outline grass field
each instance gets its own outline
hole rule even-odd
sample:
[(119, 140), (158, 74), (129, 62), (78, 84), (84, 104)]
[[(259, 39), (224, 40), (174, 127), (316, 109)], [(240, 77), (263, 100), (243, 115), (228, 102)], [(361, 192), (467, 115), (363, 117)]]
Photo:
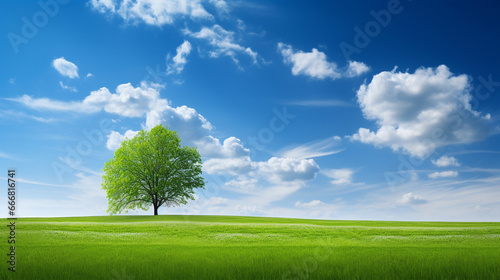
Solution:
[(9, 272), (7, 263), (9, 250), (6, 237), (10, 234), (3, 225), (1, 251), (3, 267), (0, 273), (0, 279), (170, 279), (500, 279), (500, 223), (403, 222), (365, 221), (337, 221), (221, 216), (109, 216), (103, 217), (51, 218), (24, 218), (16, 220), (16, 273)]

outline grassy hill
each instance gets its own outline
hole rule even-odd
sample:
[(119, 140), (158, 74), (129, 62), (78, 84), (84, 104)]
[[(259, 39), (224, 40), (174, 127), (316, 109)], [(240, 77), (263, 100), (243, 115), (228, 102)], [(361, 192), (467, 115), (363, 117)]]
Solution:
[[(369, 221), (340, 221), (224, 216), (120, 216), (57, 218), (24, 218), (16, 220), (16, 273), (7, 270), (8, 245), (6, 241), (2, 242), (3, 267), (0, 273), (0, 279), (231, 279), (500, 279), (500, 223), (405, 222)], [(7, 227), (2, 226), (2, 236), (8, 237)]]

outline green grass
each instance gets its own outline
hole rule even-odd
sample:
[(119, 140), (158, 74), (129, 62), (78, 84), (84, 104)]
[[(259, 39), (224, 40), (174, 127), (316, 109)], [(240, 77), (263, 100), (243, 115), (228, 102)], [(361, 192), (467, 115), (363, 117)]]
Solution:
[[(369, 221), (336, 221), (271, 218), (217, 216), (109, 216), (103, 217), (51, 218), (24, 218), (16, 220), (16, 274), (7, 270), (8, 245), (4, 237), (1, 247), (1, 266), (0, 279), (173, 279), (500, 279), (500, 223), (403, 222)], [(7, 237), (7, 220), (3, 218), (2, 235)]]

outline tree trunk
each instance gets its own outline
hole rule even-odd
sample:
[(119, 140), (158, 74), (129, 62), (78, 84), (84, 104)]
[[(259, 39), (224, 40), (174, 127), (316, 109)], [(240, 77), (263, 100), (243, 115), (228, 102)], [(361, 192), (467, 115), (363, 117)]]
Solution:
[(158, 210), (159, 206), (154, 205), (154, 214), (155, 216), (158, 215)]

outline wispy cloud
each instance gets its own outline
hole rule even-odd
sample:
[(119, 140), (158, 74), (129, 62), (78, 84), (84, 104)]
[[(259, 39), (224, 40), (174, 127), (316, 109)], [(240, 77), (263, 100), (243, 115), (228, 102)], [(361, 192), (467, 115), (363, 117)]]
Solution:
[(62, 89), (68, 90), (73, 92), (77, 92), (78, 90), (74, 87), (65, 85), (61, 80), (59, 83)]
[(314, 158), (319, 157), (326, 156), (339, 153), (345, 150), (343, 149), (332, 149), (336, 146), (341, 142), (341, 137), (336, 136), (325, 139), (313, 141), (300, 145), (293, 145), (285, 148), (278, 152), (278, 156), (285, 158)]
[(254, 64), (258, 64), (258, 53), (254, 51), (249, 47), (245, 47), (241, 45), (236, 41), (234, 32), (225, 29), (219, 25), (216, 24), (211, 27), (202, 27), (200, 31), (196, 32), (193, 32), (188, 29), (184, 29), (184, 34), (192, 37), (198, 39), (206, 41), (212, 48), (209, 52), (210, 57), (216, 58), (222, 55), (230, 57), (238, 66), (240, 63), (237, 57), (238, 54), (247, 56), (251, 59)]
[(325, 169), (321, 170), (321, 173), (333, 179), (333, 180), (329, 181), (334, 185), (349, 185), (353, 184), (353, 178), (354, 170), (349, 168), (343, 168), (341, 169)]
[(440, 172), (435, 172), (428, 175), (428, 177), (432, 179), (443, 178), (456, 177), (458, 176), (458, 172), (456, 171), (444, 171)]
[[(29, 119), (45, 123), (49, 123), (57, 121), (57, 119), (53, 118), (43, 117), (31, 115), (25, 113), (20, 111), (9, 110), (5, 110), (0, 112), (0, 118), (5, 118), (12, 119), (12, 117), (16, 117), (16, 119)], [(10, 99), (6, 99), (4, 100), (8, 100)]]
[(414, 205), (423, 204), (427, 203), (427, 200), (420, 196), (416, 195), (412, 193), (408, 193), (404, 195), (403, 196), (403, 197), (397, 201), (398, 203), (405, 204), (409, 204)]
[(1, 152), (0, 153), (0, 158), (10, 159), (13, 157), (5, 153)]

